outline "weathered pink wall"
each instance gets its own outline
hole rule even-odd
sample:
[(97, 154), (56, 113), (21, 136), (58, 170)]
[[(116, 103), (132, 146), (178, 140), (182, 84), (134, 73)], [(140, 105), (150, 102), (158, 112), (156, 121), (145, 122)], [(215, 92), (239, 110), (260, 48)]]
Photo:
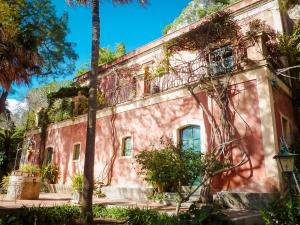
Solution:
[(294, 113), (295, 113), (292, 100), (285, 92), (279, 88), (277, 87), (278, 88), (273, 88), (273, 93), (274, 107), (276, 122), (276, 127), (278, 138), (278, 143), (280, 143), (280, 139), (283, 135), (282, 128), (282, 124), (281, 120), (282, 116), (283, 116), (288, 119), (291, 133), (290, 134), (293, 138), (297, 137), (298, 133), (297, 123), (295, 121)]
[[(183, 121), (196, 120), (202, 120), (204, 125), (201, 129), (205, 129), (206, 136), (206, 140), (201, 137), (205, 147), (209, 139), (210, 127), (208, 122), (203, 116), (202, 110), (197, 104), (193, 97), (189, 96), (125, 112), (117, 114), (115, 119), (116, 137), (116, 141), (115, 145), (118, 151), (114, 165), (113, 174), (112, 185), (117, 186), (136, 187), (145, 184), (137, 174), (137, 166), (135, 162), (134, 157), (128, 158), (121, 156), (121, 139), (129, 135), (133, 138), (133, 155), (135, 155), (140, 151), (148, 148), (152, 144), (157, 144), (162, 136), (173, 137), (174, 131)], [(257, 85), (256, 81), (252, 80), (232, 87), (232, 95), (231, 100), (235, 107), (237, 113), (233, 114), (235, 125), (240, 136), (244, 147), (248, 152), (250, 157), (250, 161), (231, 172), (224, 174), (213, 181), (213, 191), (227, 190), (248, 191), (275, 191), (274, 185), (268, 183), (268, 181), (265, 177), (264, 152), (262, 144), (261, 127), (258, 104)], [(53, 161), (60, 166), (61, 173), (60, 182), (67, 182), (69, 177), (78, 172), (82, 172), (85, 147), (86, 123), (80, 123), (74, 125), (56, 129), (51, 129), (48, 134), (47, 147), (52, 146), (54, 149)], [(95, 177), (101, 180), (106, 175), (102, 172), (108, 168), (104, 166), (110, 161), (112, 153), (111, 124), (110, 123), (111, 116), (107, 116), (97, 120), (96, 152), (95, 161)], [(82, 148), (81, 152), (79, 166), (72, 161), (73, 145), (80, 142)], [(215, 106), (211, 108), (211, 101), (203, 92), (196, 95), (202, 103), (209, 106), (208, 108), (218, 116), (218, 111)], [(235, 151), (234, 161), (238, 161), (239, 154)]]
[[(207, 146), (211, 130), (208, 122), (193, 97), (188, 96), (145, 107), (116, 114), (115, 122), (116, 138), (115, 146), (118, 151), (114, 165), (112, 185), (131, 187), (145, 185), (142, 180), (137, 174), (137, 166), (133, 158), (121, 157), (121, 139), (130, 135), (133, 139), (133, 155), (144, 149), (148, 149), (151, 144), (156, 144), (162, 136), (173, 137), (174, 132), (183, 121), (202, 120), (205, 136), (200, 139), (205, 142), (202, 146)], [(262, 192), (271, 191), (276, 191), (276, 183), (265, 176), (264, 151), (262, 141), (260, 114), (258, 103), (257, 84), (256, 80), (251, 80), (232, 87), (231, 101), (236, 111), (232, 116), (243, 145), (248, 152), (250, 160), (244, 165), (213, 180), (212, 185), (214, 191), (227, 190)], [(80, 171), (83, 166), (85, 146), (86, 122), (49, 130), (46, 147), (54, 147), (54, 162), (59, 164), (61, 171), (60, 182), (67, 182), (70, 176)], [(106, 178), (107, 166), (112, 155), (111, 115), (97, 119), (96, 153), (95, 160), (95, 177), (99, 179)], [(153, 59), (152, 50), (157, 52), (161, 50), (154, 49), (165, 41), (182, 34), (199, 25), (200, 21), (155, 41), (100, 68), (104, 71), (113, 65), (135, 58), (141, 65)], [(292, 104), (286, 95), (278, 91), (274, 91), (274, 101), (277, 131), (280, 137), (281, 128), (279, 116), (281, 112), (292, 118)], [(273, 27), (281, 27), (274, 20), (274, 10), (269, 9), (262, 12), (253, 12), (250, 17), (244, 17), (239, 22), (244, 33), (250, 21), (258, 18), (264, 20)], [(202, 103), (218, 117), (221, 117), (217, 108), (203, 92), (196, 95)], [(104, 76), (101, 85), (101, 89), (106, 91), (114, 87), (114, 78)], [(81, 143), (81, 152), (79, 164), (72, 161), (73, 147), (76, 143)], [(257, 0), (244, 0), (230, 7), (230, 10), (235, 11), (257, 2)], [(137, 76), (137, 97), (143, 98), (144, 93), (144, 80)], [(238, 161), (240, 156), (237, 150), (233, 150), (233, 161)], [(259, 60), (258, 53), (255, 48), (253, 59)], [(285, 106), (279, 105), (282, 101), (286, 102)]]

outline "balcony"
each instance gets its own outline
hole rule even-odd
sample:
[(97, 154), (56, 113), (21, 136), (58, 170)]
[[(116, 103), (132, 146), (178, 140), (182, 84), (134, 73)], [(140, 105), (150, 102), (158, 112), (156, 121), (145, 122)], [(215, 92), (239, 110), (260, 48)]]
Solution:
[(110, 85), (115, 88), (108, 88), (102, 89), (102, 93), (104, 93), (106, 106), (112, 106), (133, 100), (137, 98), (141, 98), (155, 94), (165, 92), (174, 89), (203, 82), (212, 79), (216, 79), (222, 77), (226, 74), (231, 74), (241, 69), (244, 65), (247, 53), (246, 49), (242, 49), (234, 46), (227, 45), (222, 48), (212, 50), (209, 54), (204, 57), (199, 57), (195, 60), (191, 61), (175, 66), (170, 73), (157, 77), (148, 80), (147, 77), (140, 77), (140, 78), (122, 81), (120, 85)]

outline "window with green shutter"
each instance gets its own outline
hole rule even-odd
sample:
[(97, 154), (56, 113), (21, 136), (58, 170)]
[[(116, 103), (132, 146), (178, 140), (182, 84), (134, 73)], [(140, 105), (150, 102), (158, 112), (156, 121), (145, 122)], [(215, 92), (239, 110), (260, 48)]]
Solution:
[(122, 156), (131, 156), (132, 152), (132, 141), (131, 137), (127, 137), (123, 139), (123, 145)]
[[(195, 151), (193, 152), (199, 153), (199, 157), (200, 156), (201, 150), (201, 145), (200, 130), (200, 126), (193, 125), (184, 128), (180, 130), (180, 139), (183, 151), (190, 150)], [(200, 174), (199, 173), (199, 178), (195, 180), (193, 186), (196, 186), (200, 184), (201, 180)]]
[(200, 153), (201, 151), (201, 147), (200, 130), (200, 126), (192, 125), (194, 126), (189, 126), (182, 129), (180, 133), (180, 140), (182, 145), (182, 149), (185, 150), (189, 150), (189, 149)]

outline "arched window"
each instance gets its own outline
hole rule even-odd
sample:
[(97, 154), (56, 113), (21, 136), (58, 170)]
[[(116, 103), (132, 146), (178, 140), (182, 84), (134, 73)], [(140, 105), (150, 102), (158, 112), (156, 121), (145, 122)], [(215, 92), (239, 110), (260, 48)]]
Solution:
[(200, 153), (201, 151), (201, 147), (200, 130), (200, 126), (193, 125), (184, 128), (180, 130), (180, 141), (182, 145), (182, 149), (185, 150), (189, 150), (189, 149)]

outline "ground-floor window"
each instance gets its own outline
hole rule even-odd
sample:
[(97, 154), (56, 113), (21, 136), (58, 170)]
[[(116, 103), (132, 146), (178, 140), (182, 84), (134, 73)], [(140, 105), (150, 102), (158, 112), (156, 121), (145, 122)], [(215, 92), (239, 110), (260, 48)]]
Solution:
[(122, 148), (122, 156), (131, 156), (132, 152), (132, 138), (130, 137), (126, 137), (123, 139)]
[(127, 156), (127, 157), (131, 156), (132, 152), (132, 138), (130, 137), (125, 137), (124, 139), (123, 137), (122, 144), (122, 151), (121, 155), (123, 156)]
[[(190, 150), (195, 151), (193, 152), (199, 153), (199, 157), (200, 157), (201, 149), (201, 143), (200, 130), (200, 126), (195, 125), (191, 125), (183, 128), (180, 130), (180, 138), (182, 149), (183, 151)], [(199, 173), (199, 178), (194, 181), (193, 186), (196, 186), (200, 184), (201, 180), (200, 174)], [(185, 185), (189, 185), (187, 184), (182, 184)]]
[(80, 152), (80, 146), (81, 148), (80, 144), (76, 144), (74, 145), (73, 154), (73, 159), (74, 161), (79, 160)]
[(201, 152), (201, 145), (200, 130), (200, 126), (194, 125), (190, 125), (192, 126), (188, 126), (180, 130), (180, 140), (182, 145), (182, 149), (185, 150), (192, 150), (196, 152)]
[(52, 161), (53, 152), (53, 148), (51, 147), (47, 147), (49, 148), (46, 148), (44, 159), (44, 164), (50, 164)]

